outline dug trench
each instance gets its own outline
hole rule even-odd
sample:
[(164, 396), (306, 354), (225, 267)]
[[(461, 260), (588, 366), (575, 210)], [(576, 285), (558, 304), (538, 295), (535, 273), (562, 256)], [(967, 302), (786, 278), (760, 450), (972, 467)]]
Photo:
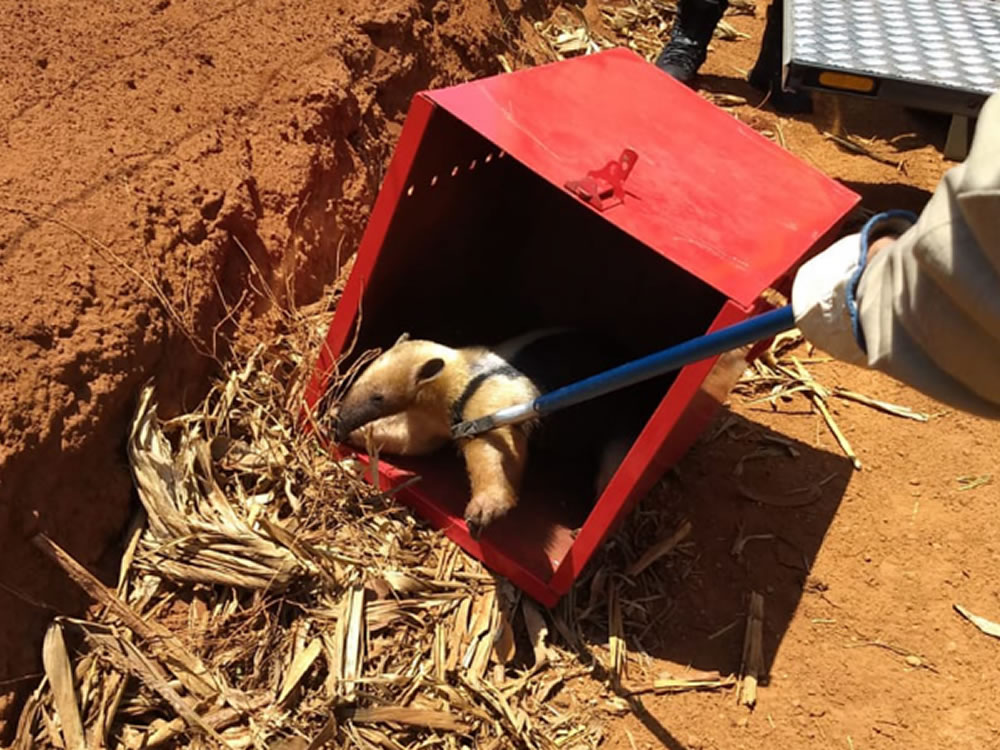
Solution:
[(113, 581), (121, 536), (133, 510), (134, 492), (124, 442), (140, 386), (153, 378), (164, 418), (196, 404), (235, 341), (266, 334), (282, 324), (281, 310), (323, 300), (358, 241), (413, 93), (500, 71), (499, 53), (524, 66), (542, 61), (531, 24), (550, 13), (548, 2), (388, 0), (374, 7), (345, 0), (321, 4), (292, 0), (240, 0), (222, 5), (195, 0), (115, 1), (82, 15), (67, 8), (17, 9), (3, 21), (0, 69), (6, 84), (1, 94), (0, 171), (0, 613), (0, 742), (7, 738), (19, 702), (39, 678), (41, 636), (53, 614), (79, 614), (87, 604), (72, 583), (30, 544), (40, 530), (109, 582)]

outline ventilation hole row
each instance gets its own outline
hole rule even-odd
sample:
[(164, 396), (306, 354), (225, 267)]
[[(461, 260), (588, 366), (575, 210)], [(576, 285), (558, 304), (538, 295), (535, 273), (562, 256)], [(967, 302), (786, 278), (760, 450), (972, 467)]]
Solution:
[[(494, 153), (489, 153), (483, 158), (483, 163), (487, 164), (491, 163), (494, 158)], [(473, 159), (468, 166), (468, 171), (473, 171), (476, 167), (478, 163), (479, 159)], [(451, 177), (456, 177), (460, 171), (460, 167), (457, 165), (451, 169), (450, 173)], [(411, 196), (415, 193), (416, 186), (411, 184), (406, 191), (406, 196)], [(430, 181), (430, 186), (435, 187), (439, 179), (438, 175), (433, 175)], [(499, 151), (496, 155), (496, 159), (504, 158), (507, 154), (503, 151)]]

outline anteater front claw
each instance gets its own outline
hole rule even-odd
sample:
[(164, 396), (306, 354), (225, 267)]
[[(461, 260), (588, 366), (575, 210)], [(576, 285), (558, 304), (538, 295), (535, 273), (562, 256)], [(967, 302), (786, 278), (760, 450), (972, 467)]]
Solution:
[(485, 528), (503, 516), (514, 506), (514, 502), (501, 496), (493, 494), (482, 494), (472, 497), (465, 511), (465, 519), (471, 537), (478, 540)]

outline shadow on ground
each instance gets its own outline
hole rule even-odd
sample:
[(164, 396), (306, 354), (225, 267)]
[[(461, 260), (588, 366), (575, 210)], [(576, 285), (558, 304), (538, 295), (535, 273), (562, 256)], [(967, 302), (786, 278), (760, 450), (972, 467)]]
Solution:
[(922, 210), (931, 196), (931, 192), (905, 184), (884, 184), (845, 180), (841, 183), (860, 195), (864, 207), (875, 212), (879, 212), (894, 209), (905, 209), (919, 214)]
[(809, 123), (820, 133), (830, 132), (840, 135), (848, 135), (865, 140), (875, 138), (887, 140), (896, 154), (903, 154), (929, 145), (942, 153), (947, 137), (950, 117), (944, 114), (905, 107), (881, 101), (852, 96), (812, 91), (813, 113), (797, 115), (783, 115), (775, 112), (766, 95), (750, 86), (746, 79), (708, 74), (700, 74), (696, 83), (697, 88), (713, 93), (735, 95), (745, 98), (748, 104), (765, 112)]
[[(560, 612), (576, 611), (576, 625), (588, 649), (604, 650), (608, 642), (608, 590), (610, 581), (618, 588), (628, 651), (697, 670), (718, 671), (722, 676), (738, 673), (741, 663), (749, 592), (760, 592), (765, 599), (764, 644), (765, 669), (760, 682), (766, 686), (771, 664), (801, 600), (806, 596), (823, 596), (824, 583), (809, 574), (854, 470), (846, 457), (815, 448), (724, 410), (715, 425), (632, 515), (627, 524), (605, 548), (600, 559), (585, 574)], [(693, 528), (686, 540), (671, 554), (653, 563), (640, 577), (623, 574), (657, 540), (670, 536), (687, 519)], [(668, 748), (684, 747), (638, 705), (632, 707), (650, 730)], [(649, 682), (655, 673), (641, 678)]]

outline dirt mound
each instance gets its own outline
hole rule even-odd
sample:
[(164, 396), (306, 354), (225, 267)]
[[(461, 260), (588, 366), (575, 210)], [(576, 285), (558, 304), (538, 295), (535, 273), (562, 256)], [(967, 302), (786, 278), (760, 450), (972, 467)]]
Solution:
[(447, 2), (391, 0), (372, 8), (345, 0), (317, 4), (297, 0), (237, 1), (223, 5), (196, 0), (115, 1), (84, 14), (67, 5), (19, 6), (2, 21), (0, 108), (6, 113), (0, 128), (0, 528), (0, 713), (37, 669), (41, 627), (54, 611), (77, 611), (82, 604), (59, 571), (55, 570), (26, 542), (32, 529), (43, 529), (86, 565), (107, 570), (114, 556), (106, 554), (125, 524), (132, 489), (123, 443), (138, 388), (155, 376), (164, 414), (195, 404), (230, 339), (265, 316), (274, 301), (303, 305), (316, 299), (356, 244), (413, 92), (501, 70), (495, 55), (515, 48), (526, 62), (533, 62), (531, 48), (517, 39), (546, 9), (541, 3), (500, 13), (490, 0)]
[[(281, 320), (270, 314), (274, 300), (306, 306), (318, 298), (356, 245), (411, 96), (416, 90), (500, 71), (504, 61), (520, 66), (550, 59), (553, 48), (585, 46), (598, 39), (654, 51), (669, 29), (671, 4), (653, 0), (591, 0), (560, 4), (546, 0), (384, 0), (374, 8), (354, 0), (307, 3), (302, 0), (110, 0), (81, 13), (68, 3), (13, 3), (0, 25), (0, 309), (0, 705), (39, 683), (39, 639), (50, 616), (83, 607), (71, 584), (25, 541), (39, 528), (108, 582), (115, 578), (116, 541), (127, 519), (132, 488), (123, 444), (142, 382), (155, 377), (162, 416), (196, 405), (229, 340)], [(637, 680), (704, 670), (728, 673), (740, 667), (747, 593), (764, 593), (766, 678), (756, 711), (748, 714), (727, 694), (649, 695), (641, 713), (608, 706), (608, 748), (693, 747), (990, 747), (999, 734), (992, 697), (1000, 680), (994, 642), (955, 613), (954, 603), (997, 620), (1000, 531), (982, 520), (1000, 512), (995, 455), (1000, 426), (948, 411), (889, 379), (816, 357), (806, 362), (820, 382), (920, 410), (930, 421), (905, 420), (839, 399), (833, 413), (865, 466), (859, 473), (845, 466), (841, 449), (803, 396), (771, 405), (736, 396), (704, 442), (686, 456), (666, 493), (636, 514), (637, 520), (672, 532), (671, 519), (688, 516), (694, 530), (674, 554), (656, 564), (663, 592), (624, 607), (628, 670)], [(729, 36), (715, 40), (696, 86), (703, 94), (802, 159), (861, 193), (866, 209), (921, 208), (948, 165), (940, 156), (946, 133), (943, 119), (866, 100), (816, 96), (813, 115), (780, 117), (744, 79), (760, 48), (765, 2), (731, 4)], [(752, 488), (801, 487), (837, 474), (810, 505), (790, 509), (748, 502), (738, 486), (742, 471)], [(607, 570), (581, 582), (578, 615), (599, 660), (606, 660), (608, 606), (590, 599)], [(557, 711), (609, 703), (598, 679), (580, 679), (551, 696)], [(629, 560), (642, 553), (615, 541), (608, 547)], [(774, 195), (794, 213), (795, 196)], [(549, 43), (540, 43), (531, 28), (536, 21)]]

